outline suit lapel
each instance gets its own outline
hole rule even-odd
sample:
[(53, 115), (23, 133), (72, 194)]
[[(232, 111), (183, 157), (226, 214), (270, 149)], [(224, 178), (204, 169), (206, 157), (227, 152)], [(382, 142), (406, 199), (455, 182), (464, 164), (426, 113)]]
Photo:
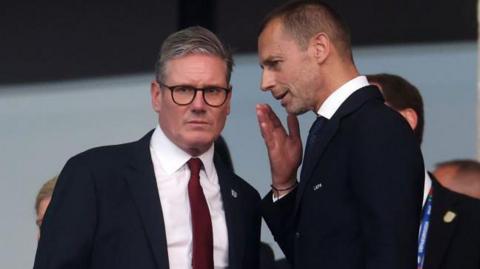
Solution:
[(169, 268), (168, 255), (164, 223), (162, 210), (152, 162), (149, 148), (150, 142), (150, 138), (153, 132), (151, 131), (139, 141), (135, 143), (130, 167), (128, 167), (125, 174), (125, 178), (130, 188), (134, 202), (140, 214), (141, 219), (144, 225), (147, 239), (150, 243), (153, 255), (155, 258), (158, 268)]
[[(426, 254), (424, 268), (440, 268), (444, 255), (448, 247), (458, 221), (457, 199), (443, 188), (432, 175), (430, 175), (432, 179), (433, 196), (432, 205), (432, 211), (430, 225), (427, 237)], [(455, 213), (455, 218), (449, 220), (445, 217), (447, 212)]]
[(312, 148), (309, 155), (304, 157), (304, 163), (302, 167), (299, 187), (296, 199), (297, 199), (297, 206), (299, 203), (300, 199), (302, 196), (308, 181), (311, 177), (314, 170), (325, 150), (327, 146), (331, 139), (337, 131), (338, 127), (339, 119), (332, 119), (327, 122), (321, 131), (321, 135), (317, 138), (315, 143), (311, 145)]
[(341, 122), (342, 118), (357, 110), (366, 102), (372, 99), (380, 99), (383, 103), (383, 98), (377, 87), (373, 86), (366, 86), (356, 91), (342, 103), (331, 119), (326, 122), (325, 125), (321, 131), (320, 137), (316, 139), (316, 143), (312, 145), (309, 156), (304, 156), (304, 162), (302, 166), (301, 174), (296, 199), (294, 214), (296, 214), (304, 192), (308, 182), (312, 178), (312, 174), (319, 163), (319, 162), (329, 143), (336, 133)]
[(219, 158), (215, 157), (214, 161), (218, 176), (225, 215), (228, 233), (229, 255), (229, 268), (240, 268), (241, 263), (244, 252), (244, 244), (245, 246), (244, 238), (245, 234), (244, 227), (241, 216), (242, 208), (242, 202), (243, 196), (235, 182), (235, 178), (232, 172), (227, 169)]

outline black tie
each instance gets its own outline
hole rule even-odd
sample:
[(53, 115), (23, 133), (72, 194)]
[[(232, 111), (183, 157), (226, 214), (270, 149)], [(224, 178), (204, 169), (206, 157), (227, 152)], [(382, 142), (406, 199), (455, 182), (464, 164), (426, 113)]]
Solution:
[(312, 155), (311, 151), (315, 148), (314, 146), (317, 142), (321, 135), (321, 130), (324, 126), (327, 121), (328, 121), (325, 117), (319, 116), (312, 125), (310, 129), (309, 134), (307, 140), (304, 157), (300, 178), (302, 182), (303, 180), (305, 175), (304, 174), (308, 167), (310, 166)]
[(327, 119), (326, 118), (322, 116), (318, 116), (317, 118), (310, 129), (309, 134), (307, 140), (305, 154), (307, 154), (309, 150), (316, 142), (316, 141), (320, 135), (322, 127), (324, 126), (327, 121)]

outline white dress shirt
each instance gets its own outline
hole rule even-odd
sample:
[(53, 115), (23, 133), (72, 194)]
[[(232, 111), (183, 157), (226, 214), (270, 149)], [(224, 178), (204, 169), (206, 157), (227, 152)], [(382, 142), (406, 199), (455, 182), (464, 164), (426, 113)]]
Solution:
[(348, 97), (356, 91), (364, 87), (369, 85), (367, 78), (364, 76), (357, 76), (357, 77), (349, 81), (336, 90), (331, 94), (327, 98), (320, 107), (318, 111), (317, 110), (317, 115), (322, 116), (328, 119), (332, 119), (331, 118)]
[(428, 171), (425, 170), (424, 188), (423, 194), (422, 207), (424, 206), (429, 193), (432, 185), (432, 181), (429, 174), (428, 175)]
[[(158, 124), (150, 140), (150, 151), (152, 159), (158, 188), (165, 227), (169, 262), (170, 269), (179, 269), (192, 268), (192, 226), (188, 190), (188, 184), (190, 177), (190, 171), (186, 163), (192, 156), (185, 152), (168, 139)], [(213, 162), (214, 148), (213, 144), (204, 154), (195, 157), (202, 159), (203, 167), (200, 172), (200, 181), (208, 206), (212, 220), (214, 268), (228, 268), (228, 237), (226, 221), (217, 173)]]

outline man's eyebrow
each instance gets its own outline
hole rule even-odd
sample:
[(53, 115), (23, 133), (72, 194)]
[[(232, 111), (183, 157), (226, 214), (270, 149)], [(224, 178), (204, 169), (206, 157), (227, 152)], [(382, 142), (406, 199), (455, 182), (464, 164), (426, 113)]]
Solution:
[(227, 82), (227, 86), (225, 86), (218, 84), (212, 83), (214, 84), (206, 84), (201, 87), (200, 88), (195, 86), (191, 84), (185, 83), (181, 83), (183, 84), (179, 84), (169, 85), (169, 87), (188, 87), (201, 89), (212, 88), (228, 88), (230, 86)]
[(270, 66), (277, 62), (281, 60), (281, 58), (276, 56), (272, 57), (269, 57), (263, 60), (262, 61), (260, 64), (262, 66)]

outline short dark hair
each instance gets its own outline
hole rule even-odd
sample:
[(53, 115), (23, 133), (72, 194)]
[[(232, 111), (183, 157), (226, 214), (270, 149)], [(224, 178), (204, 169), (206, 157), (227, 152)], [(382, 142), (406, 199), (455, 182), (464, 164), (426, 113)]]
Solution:
[(264, 19), (259, 30), (260, 34), (272, 20), (279, 18), (281, 21), (285, 30), (294, 37), (300, 47), (304, 49), (307, 47), (308, 43), (312, 37), (321, 32), (326, 33), (335, 45), (339, 51), (343, 52), (347, 56), (353, 61), (351, 49), (351, 44), (350, 31), (348, 26), (336, 11), (327, 4), (321, 1), (303, 0), (305, 1), (289, 1), (270, 12)]
[(367, 75), (368, 82), (379, 84), (385, 100), (391, 107), (398, 111), (410, 108), (414, 110), (417, 115), (418, 119), (416, 128), (413, 131), (419, 142), (421, 144), (423, 140), (424, 126), (424, 108), (422, 96), (417, 88), (405, 79), (399, 76), (391, 74), (381, 73), (382, 74)]

